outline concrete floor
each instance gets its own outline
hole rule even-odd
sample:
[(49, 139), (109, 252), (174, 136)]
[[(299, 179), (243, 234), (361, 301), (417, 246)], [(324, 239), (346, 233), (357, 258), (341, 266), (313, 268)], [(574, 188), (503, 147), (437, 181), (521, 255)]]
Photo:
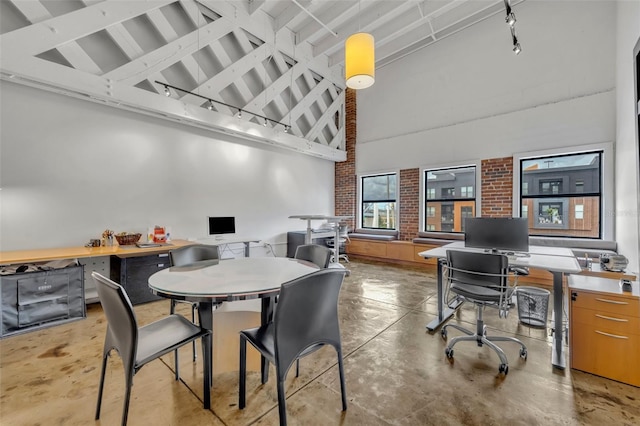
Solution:
[[(518, 344), (502, 343), (510, 363), (509, 374), (504, 378), (498, 375), (498, 358), (490, 349), (470, 343), (456, 345), (454, 362), (450, 363), (444, 355), (445, 342), (438, 333), (429, 334), (424, 326), (436, 314), (435, 273), (402, 267), (352, 261), (348, 266), (352, 273), (345, 281), (341, 294), (340, 309), (349, 408), (341, 413), (340, 392), (334, 350), (326, 348), (302, 360), (300, 377), (290, 372), (286, 387), (289, 425), (488, 425), (493, 424), (518, 425), (640, 425), (640, 389), (577, 371), (556, 371), (550, 365), (550, 339), (546, 330), (519, 325), (516, 309), (506, 320), (499, 319), (496, 311), (488, 310), (484, 318), (492, 333), (515, 334), (529, 347), (528, 361), (518, 358)], [(108, 366), (101, 420), (93, 421), (100, 370), (100, 362), (106, 323), (99, 304), (89, 306), (87, 319), (3, 339), (0, 343), (0, 425), (55, 425), (120, 424), (124, 381), (120, 357), (112, 356)], [(173, 355), (168, 355), (147, 365), (135, 376), (129, 415), (129, 425), (274, 425), (278, 423), (277, 399), (273, 371), (269, 383), (260, 385), (258, 372), (249, 373), (247, 384), (247, 408), (237, 409), (237, 372), (215, 374), (212, 392), (212, 410), (202, 409), (202, 360), (192, 363), (190, 345), (181, 350), (181, 382), (173, 380)], [(169, 301), (159, 301), (135, 307), (141, 325), (167, 314)], [(475, 313), (473, 306), (464, 306), (453, 320), (473, 328)], [(451, 328), (450, 337), (460, 334)]]

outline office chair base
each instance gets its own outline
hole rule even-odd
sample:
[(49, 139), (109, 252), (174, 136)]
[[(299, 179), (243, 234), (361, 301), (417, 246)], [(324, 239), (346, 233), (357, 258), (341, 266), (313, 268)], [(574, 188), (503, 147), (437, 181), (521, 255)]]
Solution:
[(455, 324), (446, 324), (441, 331), (441, 335), (445, 340), (447, 337), (447, 327), (452, 327), (466, 334), (465, 336), (459, 336), (454, 338), (450, 341), (445, 349), (446, 358), (452, 361), (454, 352), (453, 348), (458, 342), (465, 341), (475, 341), (480, 347), (486, 345), (496, 352), (500, 360), (499, 373), (506, 375), (508, 374), (508, 361), (506, 355), (502, 349), (493, 342), (498, 341), (507, 341), (519, 344), (521, 346), (520, 351), (520, 357), (526, 361), (528, 353), (526, 347), (521, 341), (514, 337), (500, 336), (486, 336), (486, 326), (479, 322), (478, 329), (482, 334), (472, 332), (462, 327)]

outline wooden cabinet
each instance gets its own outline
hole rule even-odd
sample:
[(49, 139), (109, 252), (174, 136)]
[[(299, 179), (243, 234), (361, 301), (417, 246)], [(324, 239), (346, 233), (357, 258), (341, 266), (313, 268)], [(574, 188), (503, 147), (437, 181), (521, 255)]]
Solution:
[(348, 254), (353, 254), (374, 257), (383, 258), (387, 257), (387, 241), (376, 241), (360, 239), (353, 238), (347, 246), (347, 250)]
[(168, 251), (167, 253), (157, 253), (144, 256), (137, 255), (130, 257), (111, 256), (111, 262), (110, 273), (111, 279), (121, 284), (126, 291), (133, 305), (139, 304), (161, 299), (161, 297), (154, 295), (148, 287), (148, 279), (152, 274), (170, 266)]
[(580, 370), (636, 386), (640, 386), (640, 291), (638, 282), (633, 282), (633, 292), (623, 292), (618, 280), (589, 276), (571, 275), (569, 279), (570, 299), (570, 356), (571, 368)]

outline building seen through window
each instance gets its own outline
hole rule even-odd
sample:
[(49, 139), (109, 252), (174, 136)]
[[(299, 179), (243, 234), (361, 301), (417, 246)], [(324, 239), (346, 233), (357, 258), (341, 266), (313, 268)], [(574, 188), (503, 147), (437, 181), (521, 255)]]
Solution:
[(387, 229), (396, 229), (396, 210), (397, 178), (396, 173), (378, 175), (361, 177), (361, 228)]
[(425, 192), (425, 201), (423, 223), (424, 231), (449, 232), (464, 232), (464, 217), (475, 217), (475, 198), (476, 166), (464, 166), (452, 168), (425, 170), (423, 175)]
[(601, 238), (601, 213), (602, 151), (573, 154), (525, 159), (521, 160), (521, 186), (520, 190), (521, 200), (521, 216), (529, 219), (529, 235), (571, 237)]

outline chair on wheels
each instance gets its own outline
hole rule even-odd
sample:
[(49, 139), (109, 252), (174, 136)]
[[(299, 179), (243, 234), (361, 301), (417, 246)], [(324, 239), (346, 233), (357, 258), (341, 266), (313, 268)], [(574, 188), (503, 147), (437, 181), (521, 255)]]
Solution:
[[(191, 245), (185, 246), (169, 251), (169, 257), (171, 266), (183, 266), (206, 260), (219, 260), (219, 250), (217, 245), (210, 245), (200, 244), (198, 245)], [(192, 322), (196, 324), (196, 313), (198, 304), (193, 302), (171, 299), (170, 314), (175, 314), (176, 303), (187, 303), (191, 305), (192, 315)], [(176, 349), (175, 354), (175, 363), (176, 375), (178, 371), (178, 352)], [(195, 362), (197, 355), (195, 340), (193, 343), (193, 361)]]
[[(339, 229), (338, 233), (339, 239), (337, 243), (337, 249), (338, 259), (333, 259), (333, 256), (330, 261), (338, 263), (341, 258), (348, 263), (349, 259), (345, 251), (345, 247), (350, 241), (348, 234), (349, 229), (347, 224), (335, 224)], [(326, 245), (332, 249), (336, 249), (336, 244), (335, 237), (327, 238)]]
[(323, 269), (328, 267), (333, 251), (327, 247), (315, 244), (308, 244), (306, 245), (301, 245), (297, 247), (294, 257), (296, 259), (306, 260), (315, 264), (320, 268)]
[[(99, 420), (108, 357), (112, 349), (116, 350), (122, 359), (125, 373), (126, 386), (122, 419), (122, 425), (126, 425), (130, 398), (134, 375), (147, 363), (184, 345), (210, 334), (208, 330), (203, 329), (179, 315), (171, 315), (139, 328), (136, 317), (130, 301), (123, 287), (94, 271), (92, 275), (95, 281), (98, 295), (108, 323), (102, 358), (102, 364), (95, 420)], [(209, 385), (207, 380), (210, 375), (210, 366), (204, 365), (204, 375), (205, 387)], [(176, 380), (180, 379), (176, 369)]]
[(243, 409), (246, 404), (246, 346), (247, 341), (269, 361), (275, 365), (276, 372), (280, 425), (286, 425), (286, 409), (284, 384), (286, 376), (294, 361), (319, 349), (326, 344), (334, 347), (337, 352), (343, 411), (347, 409), (347, 405), (341, 341), (338, 314), (338, 299), (344, 276), (348, 273), (346, 269), (323, 269), (290, 282), (282, 284), (278, 306), (273, 321), (261, 327), (240, 331), (240, 340), (239, 408)]
[(506, 255), (497, 254), (447, 250), (447, 261), (449, 290), (465, 300), (475, 303), (477, 307), (476, 329), (475, 333), (455, 324), (446, 324), (441, 331), (442, 338), (447, 339), (447, 328), (452, 327), (461, 331), (467, 335), (456, 337), (450, 340), (445, 350), (445, 354), (450, 361), (453, 357), (453, 346), (461, 341), (475, 341), (480, 346), (487, 345), (497, 353), (500, 359), (499, 373), (508, 374), (508, 360), (502, 349), (493, 342), (498, 341), (508, 341), (517, 343), (521, 346), (520, 355), (525, 361), (527, 357), (527, 348), (521, 341), (514, 337), (494, 336), (487, 336), (483, 318), (484, 307), (489, 306), (498, 308), (500, 317), (505, 318), (508, 313), (515, 287), (509, 285), (509, 274), (508, 259)]

